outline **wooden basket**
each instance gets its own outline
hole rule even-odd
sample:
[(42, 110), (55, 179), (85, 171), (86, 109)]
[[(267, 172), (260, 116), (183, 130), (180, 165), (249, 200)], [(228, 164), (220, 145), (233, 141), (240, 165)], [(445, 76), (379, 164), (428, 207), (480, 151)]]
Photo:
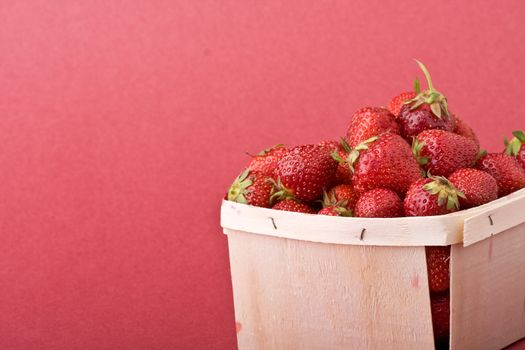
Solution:
[(239, 349), (433, 349), (434, 345), (424, 245), (451, 245), (450, 278), (451, 315), (450, 349), (498, 349), (525, 337), (525, 189), (482, 206), (444, 216), (377, 219), (334, 217), (278, 211), (223, 201), (221, 211), (221, 224), (228, 239)]

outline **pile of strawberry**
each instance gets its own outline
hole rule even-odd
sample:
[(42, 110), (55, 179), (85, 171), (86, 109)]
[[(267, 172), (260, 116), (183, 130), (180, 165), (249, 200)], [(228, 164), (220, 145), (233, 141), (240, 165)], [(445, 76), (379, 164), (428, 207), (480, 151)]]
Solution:
[[(231, 201), (268, 208), (313, 214), (378, 218), (441, 215), (481, 205), (525, 187), (525, 132), (515, 131), (511, 140), (505, 140), (505, 150), (501, 153), (488, 153), (480, 149), (479, 141), (473, 129), (449, 109), (446, 97), (435, 89), (426, 67), (418, 61), (427, 81), (428, 88), (422, 92), (416, 78), (413, 92), (404, 92), (393, 98), (386, 107), (365, 107), (358, 110), (350, 119), (346, 135), (341, 141), (323, 141), (317, 144), (302, 145), (290, 148), (277, 145), (252, 157), (247, 167), (231, 186), (226, 198)], [(448, 336), (448, 273), (449, 247), (427, 247), (427, 257), (434, 323), (435, 338)]]

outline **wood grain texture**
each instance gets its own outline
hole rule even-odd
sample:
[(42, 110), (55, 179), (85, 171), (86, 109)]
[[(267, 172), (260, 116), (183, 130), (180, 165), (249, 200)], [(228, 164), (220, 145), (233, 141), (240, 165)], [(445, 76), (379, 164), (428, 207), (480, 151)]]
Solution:
[(458, 244), (451, 247), (451, 349), (499, 349), (512, 343), (525, 336), (525, 222), (519, 225), (467, 247)]
[(465, 219), (464, 228), (464, 233), (463, 242), (464, 246), (468, 246), (486, 238), (525, 222), (525, 196), (519, 196), (505, 197), (497, 203), (487, 206), (484, 210), (480, 211), (474, 215)]
[(424, 247), (382, 247), (324, 244), (253, 234), (229, 230), (228, 236), (239, 349), (433, 349), (433, 341)]
[[(233, 230), (315, 242), (354, 245), (397, 246), (449, 245), (464, 242), (464, 229), (469, 238), (469, 244), (509, 228), (525, 221), (525, 189), (482, 206), (446, 215), (426, 217), (411, 217), (378, 219), (374, 218), (336, 217), (298, 213), (274, 210), (246, 205), (228, 201), (223, 201), (221, 208), (221, 226), (226, 229), (225, 234)], [(488, 217), (492, 212), (496, 225), (488, 230), (478, 230), (489, 223)], [(513, 211), (505, 215), (507, 206)]]

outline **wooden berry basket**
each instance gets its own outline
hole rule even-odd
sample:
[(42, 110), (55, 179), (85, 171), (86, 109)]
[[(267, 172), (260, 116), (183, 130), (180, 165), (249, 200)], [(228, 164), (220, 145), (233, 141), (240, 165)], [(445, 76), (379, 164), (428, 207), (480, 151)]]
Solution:
[(221, 224), (228, 239), (239, 349), (433, 349), (434, 345), (424, 245), (451, 245), (450, 282), (451, 311), (450, 349), (499, 349), (525, 337), (525, 189), (479, 207), (442, 216), (380, 219), (333, 217), (271, 210), (223, 201), (221, 211)]

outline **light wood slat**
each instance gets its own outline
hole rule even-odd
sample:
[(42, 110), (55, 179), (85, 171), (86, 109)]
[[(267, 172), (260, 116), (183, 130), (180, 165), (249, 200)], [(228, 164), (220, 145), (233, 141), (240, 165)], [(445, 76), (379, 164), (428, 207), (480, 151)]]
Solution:
[(235, 307), (235, 315), (238, 326), (238, 349), (433, 349), (433, 340), (424, 247), (377, 247), (323, 244), (230, 231), (228, 236)]
[(463, 247), (459, 244), (452, 247), (451, 259), (451, 349), (499, 349), (516, 341), (525, 336), (525, 223), (521, 224), (468, 247)]

